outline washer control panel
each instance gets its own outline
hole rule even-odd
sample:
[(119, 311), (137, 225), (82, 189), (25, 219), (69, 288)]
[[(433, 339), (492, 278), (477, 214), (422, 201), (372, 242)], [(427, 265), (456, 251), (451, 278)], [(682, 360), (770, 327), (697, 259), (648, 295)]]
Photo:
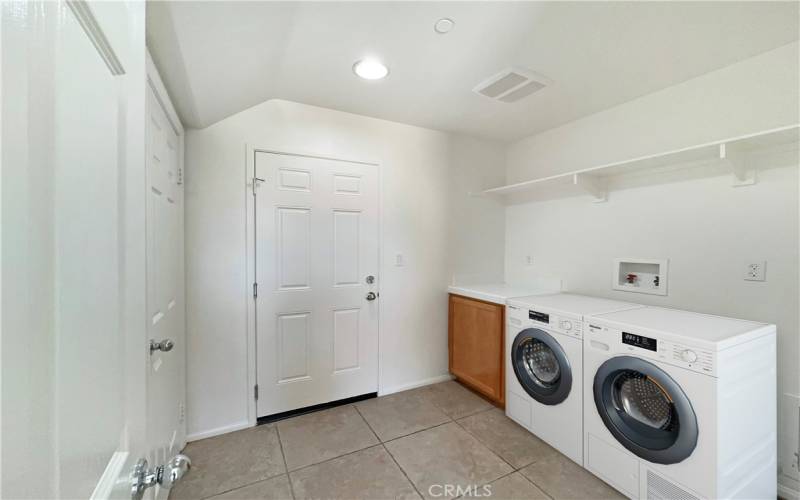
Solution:
[(614, 329), (589, 323), (587, 327), (587, 339), (590, 344), (606, 345), (610, 343), (607, 350), (621, 354), (625, 354), (660, 361), (708, 375), (715, 375), (715, 354), (711, 351), (661, 338), (655, 338), (628, 331)]
[(582, 338), (583, 322), (579, 318), (535, 310), (528, 310), (528, 318), (531, 324), (537, 326), (545, 327), (550, 330), (577, 338)]

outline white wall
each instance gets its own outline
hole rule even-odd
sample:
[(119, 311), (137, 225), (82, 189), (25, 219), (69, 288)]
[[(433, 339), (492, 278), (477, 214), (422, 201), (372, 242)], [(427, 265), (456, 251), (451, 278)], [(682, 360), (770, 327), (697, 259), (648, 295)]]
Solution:
[(450, 199), (449, 214), (452, 219), (448, 241), (450, 248), (448, 259), (451, 270), (452, 280), (460, 283), (471, 282), (475, 283), (502, 282), (504, 270), (503, 262), (505, 230), (505, 209), (497, 200), (472, 195), (490, 186), (502, 185), (505, 180), (505, 147), (493, 142), (462, 136), (452, 136), (449, 179), (450, 189)]
[[(247, 381), (246, 303), (250, 280), (246, 275), (245, 248), (245, 144), (292, 152), (303, 152), (349, 159), (381, 162), (382, 187), (381, 344), (380, 390), (384, 393), (447, 375), (447, 321), (446, 288), (452, 272), (465, 272), (473, 269), (501, 275), (503, 209), (493, 204), (494, 216), (482, 214), (480, 221), (463, 221), (472, 225), (487, 224), (486, 233), (494, 235), (499, 245), (480, 245), (468, 257), (452, 259), (459, 249), (450, 245), (451, 235), (467, 245), (473, 240), (457, 227), (460, 219), (450, 216), (450, 209), (467, 210), (468, 200), (450, 194), (462, 192), (461, 186), (481, 186), (479, 167), (486, 160), (496, 164), (498, 176), (503, 177), (501, 146), (488, 142), (454, 138), (445, 133), (291, 102), (270, 100), (201, 130), (188, 130), (186, 141), (186, 240), (188, 372), (188, 433), (192, 438), (247, 425), (247, 402), (253, 395)], [(405, 267), (394, 267), (394, 255), (400, 251), (405, 257)], [(493, 262), (484, 268), (471, 266), (472, 260)]]
[[(779, 439), (781, 460), (787, 465), (797, 442), (797, 399), (786, 395), (798, 395), (800, 344), (798, 329), (798, 155), (796, 151), (760, 155), (755, 161), (761, 170), (758, 185), (731, 188), (731, 176), (714, 166), (654, 176), (612, 189), (607, 203), (594, 204), (584, 196), (511, 206), (507, 209), (506, 276), (510, 282), (529, 280), (538, 273), (560, 274), (566, 289), (594, 295), (776, 323), (779, 334), (778, 384), (781, 406)], [(517, 181), (799, 122), (798, 44), (795, 43), (523, 140), (509, 146), (508, 181)], [(611, 265), (614, 257), (670, 258), (669, 295), (665, 297), (611, 291)], [(743, 266), (750, 260), (768, 260), (766, 283), (743, 281)], [(797, 483), (782, 475), (781, 481), (796, 488)], [(525, 266), (526, 255), (533, 255), (534, 265)]]

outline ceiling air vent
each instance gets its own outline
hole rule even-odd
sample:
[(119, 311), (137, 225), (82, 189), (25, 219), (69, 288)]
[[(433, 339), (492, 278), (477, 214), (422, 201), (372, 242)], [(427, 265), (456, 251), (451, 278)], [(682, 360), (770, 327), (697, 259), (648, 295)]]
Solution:
[(551, 83), (549, 79), (543, 76), (530, 71), (512, 67), (504, 70), (480, 83), (473, 91), (486, 97), (508, 103), (517, 101), (535, 92), (540, 90)]

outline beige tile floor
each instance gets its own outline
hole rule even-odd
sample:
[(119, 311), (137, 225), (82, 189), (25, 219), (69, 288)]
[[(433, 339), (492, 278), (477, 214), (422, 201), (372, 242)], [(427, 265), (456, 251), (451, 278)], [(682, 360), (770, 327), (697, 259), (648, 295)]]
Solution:
[[(413, 390), (342, 406), (191, 443), (183, 450), (193, 461), (192, 471), (170, 492), (171, 499), (391, 499), (444, 498), (466, 493), (466, 496), (499, 499), (614, 499), (624, 497), (506, 417), (504, 413), (456, 382), (446, 382)], [(462, 486), (461, 492), (444, 490), (446, 484)]]

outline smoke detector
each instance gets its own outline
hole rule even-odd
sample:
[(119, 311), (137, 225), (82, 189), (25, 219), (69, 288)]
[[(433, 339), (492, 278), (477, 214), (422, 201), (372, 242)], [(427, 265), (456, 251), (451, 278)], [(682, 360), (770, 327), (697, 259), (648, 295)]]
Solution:
[(542, 89), (553, 82), (550, 79), (531, 71), (515, 67), (510, 67), (486, 79), (473, 89), (473, 91), (491, 99), (509, 103), (518, 101)]

